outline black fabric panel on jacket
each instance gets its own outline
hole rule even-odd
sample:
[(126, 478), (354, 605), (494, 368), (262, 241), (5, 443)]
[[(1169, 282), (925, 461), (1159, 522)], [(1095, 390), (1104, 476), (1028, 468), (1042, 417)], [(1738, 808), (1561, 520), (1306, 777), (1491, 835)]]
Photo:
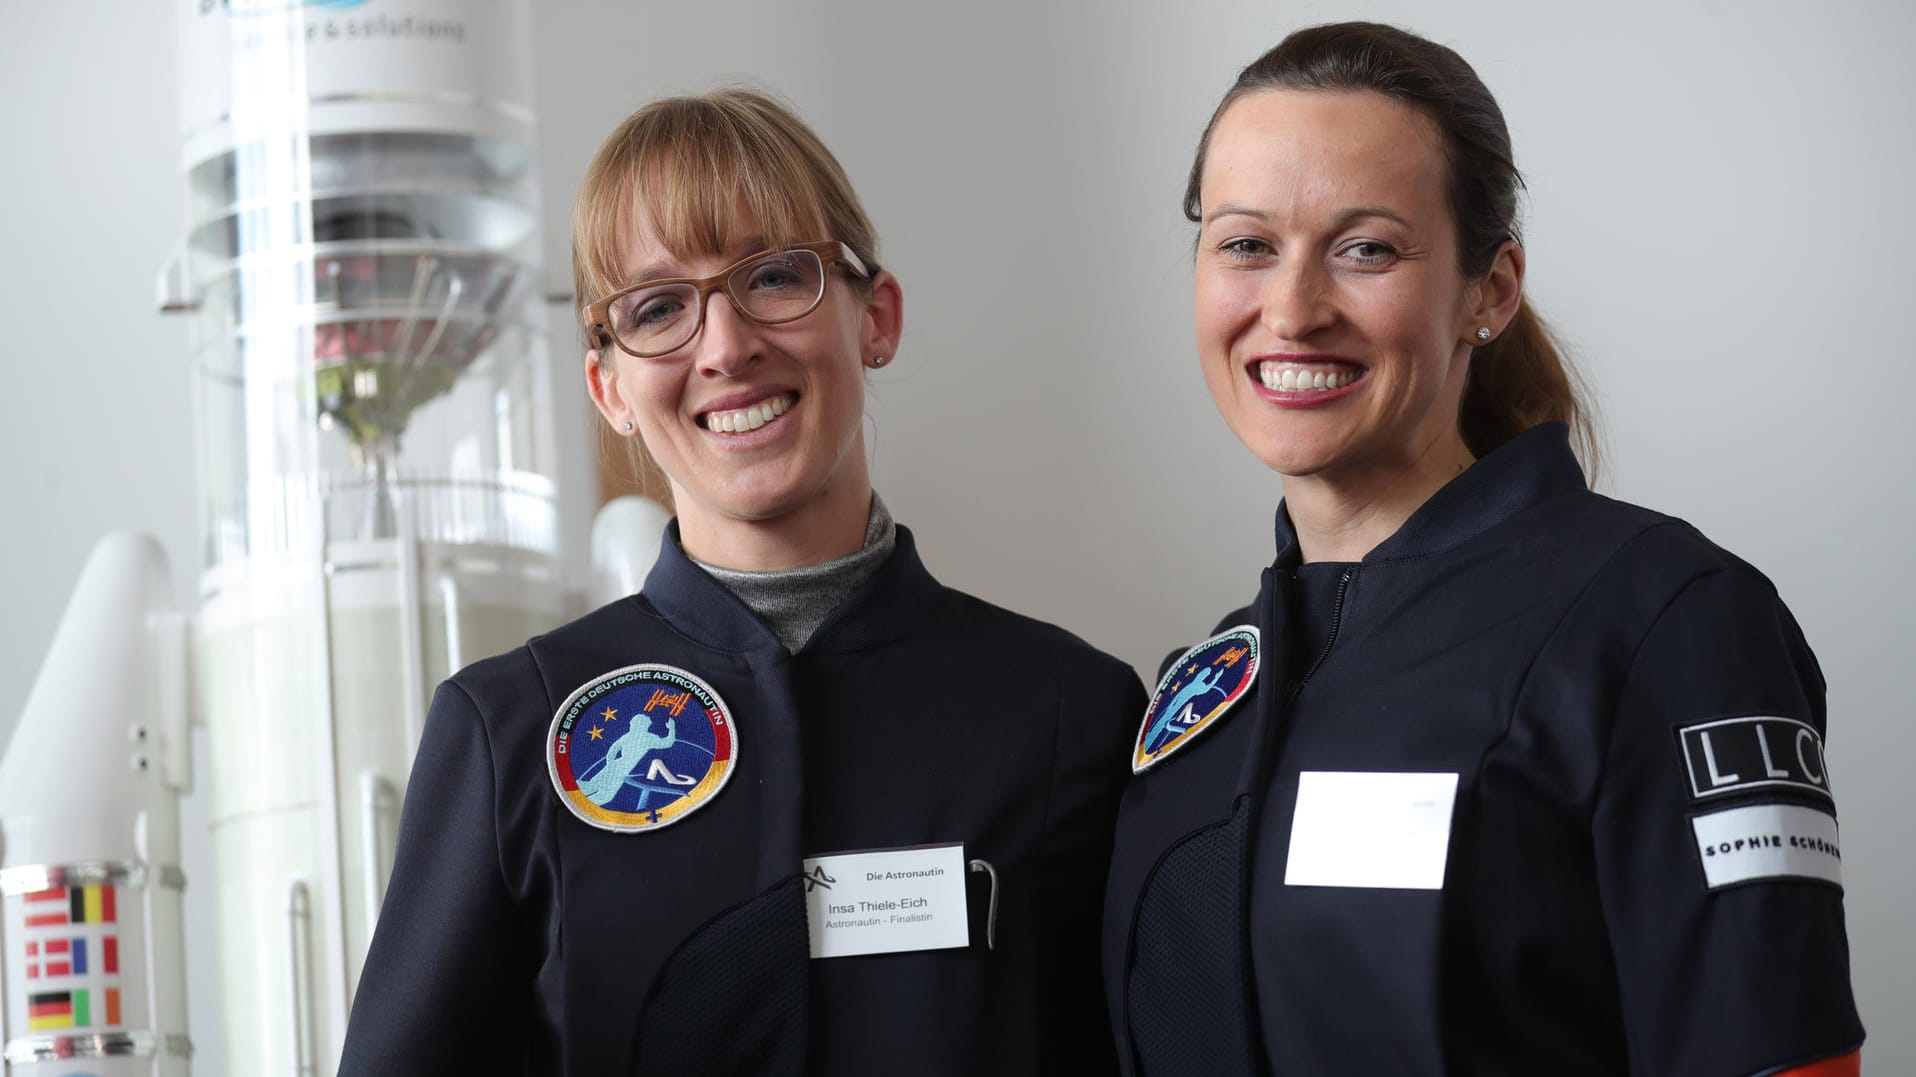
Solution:
[[(803, 1074), (808, 1003), (807, 978), (809, 940), (802, 878), (793, 877), (745, 905), (722, 914), (693, 937), (666, 963), (641, 1014), (633, 1055), (632, 1074), (698, 1074), (716, 1077), (794, 1077)], [(688, 1029), (726, 1028), (723, 1038), (687, 1034)]]
[[(670, 532), (644, 591), (459, 672), (434, 700), (413, 771), (387, 904), (362, 977), (345, 1055), (348, 1074), (621, 1074), (638, 1064), (646, 1073), (989, 1074), (1011, 1077), (1110, 1072), (1112, 1047), (1092, 954), (1114, 812), (1144, 695), (1132, 670), (1067, 633), (940, 586), (918, 560), (909, 530), (900, 526), (894, 554), (792, 656), (737, 598), (689, 560)], [(638, 663), (666, 665), (702, 679), (730, 709), (737, 767), (721, 791), (670, 825), (634, 833), (605, 829), (575, 814), (555, 787), (548, 758), (555, 711), (572, 692)], [(995, 866), (1001, 884), (997, 944), (928, 950), (812, 960), (800, 872), (804, 855), (955, 842)]]
[(1136, 1061), (1144, 1074), (1202, 1074), (1213, 1077), (1258, 1073), (1257, 1038), (1244, 936), (1245, 865), (1253, 801), (1241, 800), (1228, 821), (1194, 833), (1169, 851), (1148, 880), (1137, 918), (1134, 957), (1127, 988), (1127, 1010)]
[[(1256, 607), (1268, 662), (1303, 664), (1294, 696), (1275, 702), (1261, 673), (1251, 725), (1231, 725), (1133, 780), (1122, 801), (1105, 924), (1107, 989), (1123, 1046), (1135, 1043), (1143, 1077), (1206, 1072), (1231, 1028), (1208, 1017), (1191, 971), (1249, 965), (1257, 1073), (1502, 1077), (1746, 1077), (1849, 1053), (1863, 1039), (1852, 997), (1838, 867), (1837, 799), (1822, 763), (1826, 686), (1807, 643), (1767, 579), (1680, 520), (1589, 492), (1559, 423), (1523, 433), (1455, 478), (1354, 567), (1340, 596), (1335, 565), (1284, 571), (1296, 534), (1279, 507), (1275, 563)], [(1244, 890), (1188, 894), (1187, 915), (1221, 921), (1245, 917), (1245, 932), (1188, 932), (1183, 953), (1153, 955), (1168, 879), (1150, 872), (1201, 825), (1221, 819), (1216, 798), (1231, 791), (1254, 802)], [(1436, 806), (1447, 814), (1409, 849), (1369, 820)], [(1405, 780), (1454, 778), (1454, 799), (1404, 801)], [(1234, 759), (1261, 766), (1252, 785), (1230, 785)], [(1395, 870), (1440, 852), (1441, 875)], [(1287, 604), (1271, 576), (1301, 584), (1301, 600)], [(1293, 847), (1318, 859), (1292, 881)]]

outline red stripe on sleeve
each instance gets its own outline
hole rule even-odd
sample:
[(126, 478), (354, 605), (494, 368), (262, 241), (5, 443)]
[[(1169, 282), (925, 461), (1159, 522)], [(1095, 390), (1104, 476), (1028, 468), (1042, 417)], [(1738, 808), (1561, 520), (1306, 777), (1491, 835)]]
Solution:
[(103, 952), (104, 972), (111, 974), (118, 972), (117, 937), (113, 936), (108, 936), (103, 939)]
[(108, 923), (116, 923), (116, 887), (112, 885), (105, 885), (101, 887), (102, 921)]
[(63, 902), (67, 899), (67, 891), (63, 887), (35, 892), (24, 895), (24, 900), (29, 903), (58, 901)]
[(49, 962), (46, 966), (46, 975), (51, 976), (66, 976), (71, 975), (71, 968), (68, 962)]
[(29, 928), (62, 925), (68, 922), (67, 912), (61, 911), (28, 915), (25, 919), (25, 927)]
[(51, 954), (65, 954), (70, 952), (70, 942), (66, 939), (57, 939), (47, 941), (46, 946), (46, 953)]
[(1860, 1050), (1840, 1057), (1829, 1059), (1783, 1071), (1774, 1077), (1860, 1077)]

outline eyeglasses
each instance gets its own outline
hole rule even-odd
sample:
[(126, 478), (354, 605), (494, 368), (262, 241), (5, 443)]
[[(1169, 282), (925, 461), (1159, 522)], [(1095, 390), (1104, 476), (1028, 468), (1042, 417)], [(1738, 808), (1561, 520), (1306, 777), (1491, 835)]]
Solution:
[(654, 358), (673, 351), (693, 339), (701, 327), (706, 301), (712, 292), (723, 289), (737, 311), (752, 322), (769, 325), (798, 320), (816, 309), (824, 295), (826, 258), (863, 280), (875, 275), (848, 245), (834, 241), (821, 241), (780, 251), (756, 253), (709, 277), (655, 280), (636, 284), (589, 305), (584, 313), (588, 334), (599, 348), (610, 342), (637, 358)]

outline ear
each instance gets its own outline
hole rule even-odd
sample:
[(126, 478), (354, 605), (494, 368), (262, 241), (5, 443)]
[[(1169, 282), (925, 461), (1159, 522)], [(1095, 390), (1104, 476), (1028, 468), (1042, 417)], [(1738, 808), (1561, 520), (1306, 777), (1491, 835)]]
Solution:
[(632, 412), (617, 391), (617, 374), (612, 365), (616, 358), (601, 362), (601, 351), (593, 350), (585, 354), (585, 370), (588, 392), (598, 410), (612, 428), (615, 435), (625, 436), (625, 423), (634, 419)]
[(870, 296), (866, 303), (863, 322), (863, 337), (860, 342), (863, 364), (874, 369), (895, 355), (902, 335), (903, 320), (902, 291), (895, 276), (887, 271), (881, 271), (872, 282)]
[(1506, 240), (1498, 250), (1489, 269), (1484, 276), (1472, 284), (1467, 294), (1467, 319), (1462, 329), (1463, 344), (1475, 347), (1487, 342), (1477, 336), (1477, 329), (1484, 328), (1490, 329), (1490, 340), (1500, 336), (1521, 305), (1523, 280), (1525, 273), (1525, 256), (1523, 248), (1513, 240)]

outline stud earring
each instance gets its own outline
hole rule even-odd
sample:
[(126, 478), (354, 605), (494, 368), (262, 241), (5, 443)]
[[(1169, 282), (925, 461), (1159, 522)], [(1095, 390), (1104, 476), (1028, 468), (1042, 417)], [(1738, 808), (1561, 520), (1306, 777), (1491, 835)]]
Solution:
[(881, 367), (888, 361), (888, 357), (881, 355), (874, 357), (871, 362), (874, 368)]
[(1488, 342), (1492, 337), (1492, 331), (1487, 327), (1479, 327), (1475, 333), (1476, 339), (1480, 342)]
[(633, 433), (635, 424), (632, 420), (629, 419), (624, 421), (623, 426), (623, 431), (628, 434)]

